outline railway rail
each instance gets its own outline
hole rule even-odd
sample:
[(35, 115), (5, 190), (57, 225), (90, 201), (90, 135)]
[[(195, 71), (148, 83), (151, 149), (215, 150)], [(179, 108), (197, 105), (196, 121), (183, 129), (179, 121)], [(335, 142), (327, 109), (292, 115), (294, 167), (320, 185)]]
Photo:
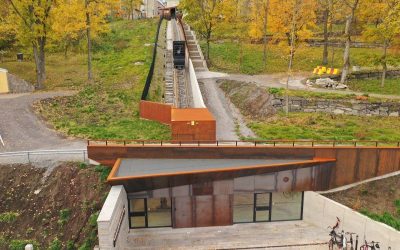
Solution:
[[(189, 80), (187, 75), (188, 73), (186, 62), (184, 68), (179, 68), (173, 67), (173, 81), (175, 101), (174, 100), (175, 107), (182, 108), (188, 108), (192, 107), (191, 97), (190, 93), (190, 89), (188, 85)], [(171, 21), (173, 37), (173, 41), (186, 41), (183, 28), (177, 20), (176, 18), (172, 18)]]

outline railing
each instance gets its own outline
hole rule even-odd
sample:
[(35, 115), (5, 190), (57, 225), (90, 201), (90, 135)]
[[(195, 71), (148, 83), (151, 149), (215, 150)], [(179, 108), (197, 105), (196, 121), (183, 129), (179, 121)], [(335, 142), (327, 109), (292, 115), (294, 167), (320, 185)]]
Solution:
[(154, 45), (153, 51), (153, 55), (151, 65), (147, 76), (145, 85), (142, 93), (141, 100), (146, 100), (147, 98), (153, 76), (155, 66), (155, 62), (157, 53), (158, 41), (160, 29), (163, 19), (162, 15), (159, 20)]
[(0, 153), (0, 164), (25, 163), (29, 163), (45, 161), (53, 160), (56, 161), (81, 161), (85, 162), (88, 161), (87, 153), (87, 149), (67, 149), (63, 150), (46, 150), (28, 151), (6, 152)]
[(87, 146), (93, 145), (114, 146), (118, 145), (123, 146), (135, 145), (136, 146), (212, 146), (255, 146), (253, 147), (262, 146), (268, 146), (277, 147), (281, 146), (300, 147), (300, 146), (307, 147), (319, 147), (323, 146), (330, 147), (400, 147), (400, 141), (384, 141), (362, 140), (290, 140), (245, 140), (241, 141), (233, 140), (196, 140), (192, 141), (182, 140), (120, 140), (117, 139), (113, 140), (87, 140)]

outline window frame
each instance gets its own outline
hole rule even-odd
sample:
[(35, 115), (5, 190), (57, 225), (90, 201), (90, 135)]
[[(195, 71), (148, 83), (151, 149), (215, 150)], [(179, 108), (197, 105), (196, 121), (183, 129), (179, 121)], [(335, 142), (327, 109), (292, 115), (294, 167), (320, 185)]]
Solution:
[[(128, 214), (129, 218), (128, 221), (129, 225), (129, 229), (153, 228), (172, 227), (173, 223), (173, 213), (172, 215), (173, 207), (172, 198), (168, 197), (152, 198), (149, 199), (169, 199), (170, 201), (171, 206), (170, 213), (170, 217), (171, 221), (170, 226), (149, 226), (148, 219), (149, 214), (148, 209), (148, 199), (150, 198), (145, 197), (144, 199), (143, 197), (131, 198), (127, 197), (128, 201)], [(133, 212), (131, 212), (131, 200), (144, 200), (144, 207), (145, 211)], [(145, 226), (143, 227), (136, 227), (132, 226), (131, 219), (135, 217), (143, 217), (144, 215), (145, 221)]]

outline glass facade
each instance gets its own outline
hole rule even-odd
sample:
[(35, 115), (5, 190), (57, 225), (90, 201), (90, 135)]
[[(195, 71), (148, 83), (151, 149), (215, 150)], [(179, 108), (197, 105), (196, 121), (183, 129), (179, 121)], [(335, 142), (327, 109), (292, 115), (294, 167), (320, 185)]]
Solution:
[(261, 193), (234, 193), (233, 214), (233, 222), (236, 223), (251, 222), (274, 221), (297, 220), (301, 220), (302, 218), (303, 192), (297, 192), (271, 193), (269, 192)]
[(129, 199), (129, 218), (130, 228), (158, 227), (168, 227), (172, 225), (171, 216), (171, 198), (138, 198), (136, 199)]
[(283, 193), (272, 193), (272, 210), (271, 208), (272, 214), (271, 219), (272, 221), (291, 220), (300, 220), (302, 217), (302, 204), (303, 194), (300, 192), (285, 192)]
[(233, 220), (235, 223), (252, 222), (253, 222), (254, 204), (254, 194), (252, 193), (235, 193), (233, 201)]

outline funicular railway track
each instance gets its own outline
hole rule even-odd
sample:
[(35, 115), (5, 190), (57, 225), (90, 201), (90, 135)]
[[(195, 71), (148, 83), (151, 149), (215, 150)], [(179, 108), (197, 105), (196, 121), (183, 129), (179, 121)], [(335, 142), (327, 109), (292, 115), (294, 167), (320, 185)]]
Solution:
[[(174, 103), (176, 107), (181, 108), (188, 108), (192, 107), (191, 97), (188, 84), (187, 67), (173, 67), (173, 76), (174, 94), (175, 98)], [(173, 36), (173, 41), (186, 41), (183, 28), (177, 20), (176, 18), (172, 18), (171, 21)]]

